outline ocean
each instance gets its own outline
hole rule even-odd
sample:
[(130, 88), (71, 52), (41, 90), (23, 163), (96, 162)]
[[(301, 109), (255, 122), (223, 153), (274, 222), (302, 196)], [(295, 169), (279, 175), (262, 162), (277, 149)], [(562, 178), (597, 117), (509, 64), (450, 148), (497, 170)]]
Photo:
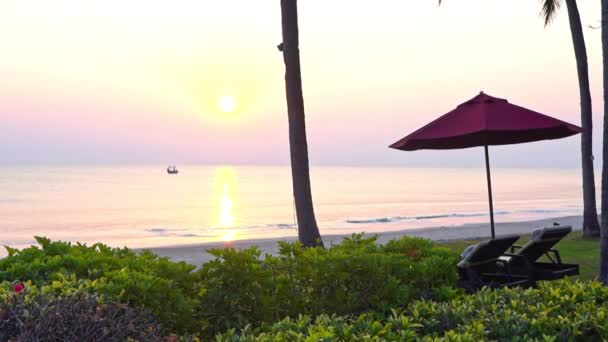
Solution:
[[(165, 165), (153, 166), (72, 166), (54, 167), (32, 166), (3, 166), (0, 170), (0, 244), (21, 248), (34, 243), (34, 236), (45, 236), (52, 239), (90, 243), (101, 242), (114, 246), (143, 247), (166, 246), (209, 242), (293, 236), (297, 235), (290, 171), (288, 166), (209, 166), (181, 165), (178, 175), (167, 175)], [(311, 167), (312, 188), (317, 219), (322, 235), (362, 232), (378, 232), (440, 226), (458, 227), (464, 224), (489, 222), (485, 170), (481, 168), (396, 168), (324, 167)], [(497, 169), (492, 170), (495, 216), (496, 222), (519, 221), (582, 214), (582, 193), (579, 169)]]

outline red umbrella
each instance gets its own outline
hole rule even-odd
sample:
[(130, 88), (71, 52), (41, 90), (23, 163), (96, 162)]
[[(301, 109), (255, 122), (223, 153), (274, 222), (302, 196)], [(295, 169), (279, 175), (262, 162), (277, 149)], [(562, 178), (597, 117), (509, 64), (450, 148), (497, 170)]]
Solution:
[(391, 148), (407, 151), (412, 151), (422, 149), (458, 149), (479, 146), (484, 146), (485, 154), (492, 238), (495, 237), (490, 171), (489, 166), (488, 146), (523, 143), (541, 140), (556, 139), (567, 137), (582, 132), (580, 127), (554, 118), (510, 103), (504, 99), (493, 97), (481, 92), (480, 94), (458, 106), (458, 107), (391, 145)]

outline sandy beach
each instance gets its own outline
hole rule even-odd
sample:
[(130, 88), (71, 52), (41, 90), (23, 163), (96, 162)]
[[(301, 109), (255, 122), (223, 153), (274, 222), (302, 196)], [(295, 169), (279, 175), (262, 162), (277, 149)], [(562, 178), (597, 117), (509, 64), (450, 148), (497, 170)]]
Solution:
[[(296, 237), (284, 237), (286, 238), (244, 240), (199, 244), (150, 248), (151, 251), (161, 256), (165, 256), (177, 261), (184, 261), (198, 265), (208, 261), (213, 258), (206, 250), (213, 248), (233, 247), (238, 249), (258, 246), (263, 253), (276, 254), (278, 250), (277, 241), (295, 241)], [(413, 236), (426, 238), (436, 241), (448, 241), (470, 239), (481, 239), (490, 237), (489, 224), (467, 224), (460, 226), (440, 226), (379, 233), (379, 242), (383, 243), (404, 236)], [(572, 226), (574, 230), (580, 230), (582, 225), (582, 216), (565, 216), (531, 221), (511, 222), (496, 222), (496, 235), (527, 234), (538, 228), (551, 226), (555, 223)], [(339, 242), (350, 235), (327, 235), (322, 237), (326, 246)]]

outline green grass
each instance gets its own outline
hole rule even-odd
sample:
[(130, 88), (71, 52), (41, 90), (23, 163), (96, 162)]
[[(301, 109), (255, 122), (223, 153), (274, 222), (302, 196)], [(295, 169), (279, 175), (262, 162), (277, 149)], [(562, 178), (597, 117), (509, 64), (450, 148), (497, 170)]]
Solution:
[[(591, 280), (596, 279), (599, 269), (599, 260), (600, 252), (599, 243), (599, 238), (593, 239), (582, 238), (582, 232), (573, 232), (554, 247), (560, 252), (563, 263), (580, 264), (580, 274), (579, 278), (585, 280)], [(478, 242), (481, 240), (465, 240), (440, 243), (442, 245), (460, 253), (468, 246)], [(530, 235), (523, 235), (516, 243), (523, 246), (530, 238)]]

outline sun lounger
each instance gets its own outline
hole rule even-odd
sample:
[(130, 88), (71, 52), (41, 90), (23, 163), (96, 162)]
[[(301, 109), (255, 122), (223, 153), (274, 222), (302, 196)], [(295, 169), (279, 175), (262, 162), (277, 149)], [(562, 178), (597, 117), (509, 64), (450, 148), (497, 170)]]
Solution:
[[(523, 274), (527, 271), (525, 263), (532, 266), (532, 275), (534, 280), (549, 280), (558, 279), (579, 274), (579, 265), (575, 264), (563, 264), (558, 250), (552, 248), (573, 230), (570, 226), (559, 226), (557, 227), (544, 228), (533, 232), (531, 240), (523, 246), (513, 245), (511, 248), (511, 254), (505, 258), (507, 265), (513, 273)], [(546, 256), (547, 261), (538, 261), (544, 256)], [(518, 258), (508, 258), (512, 255), (516, 255)]]
[[(522, 286), (520, 287), (526, 287), (532, 285), (529, 275), (520, 273), (516, 274), (512, 274), (503, 262), (499, 262), (499, 258), (519, 239), (518, 235), (499, 237), (492, 240), (483, 241), (475, 245), (469, 247), (462, 253), (462, 259), (457, 265), (460, 277), (458, 284), (461, 287), (470, 292), (474, 292), (485, 286), (493, 288)], [(514, 260), (522, 257), (513, 256)], [(526, 261), (522, 259), (522, 264), (525, 265)]]

